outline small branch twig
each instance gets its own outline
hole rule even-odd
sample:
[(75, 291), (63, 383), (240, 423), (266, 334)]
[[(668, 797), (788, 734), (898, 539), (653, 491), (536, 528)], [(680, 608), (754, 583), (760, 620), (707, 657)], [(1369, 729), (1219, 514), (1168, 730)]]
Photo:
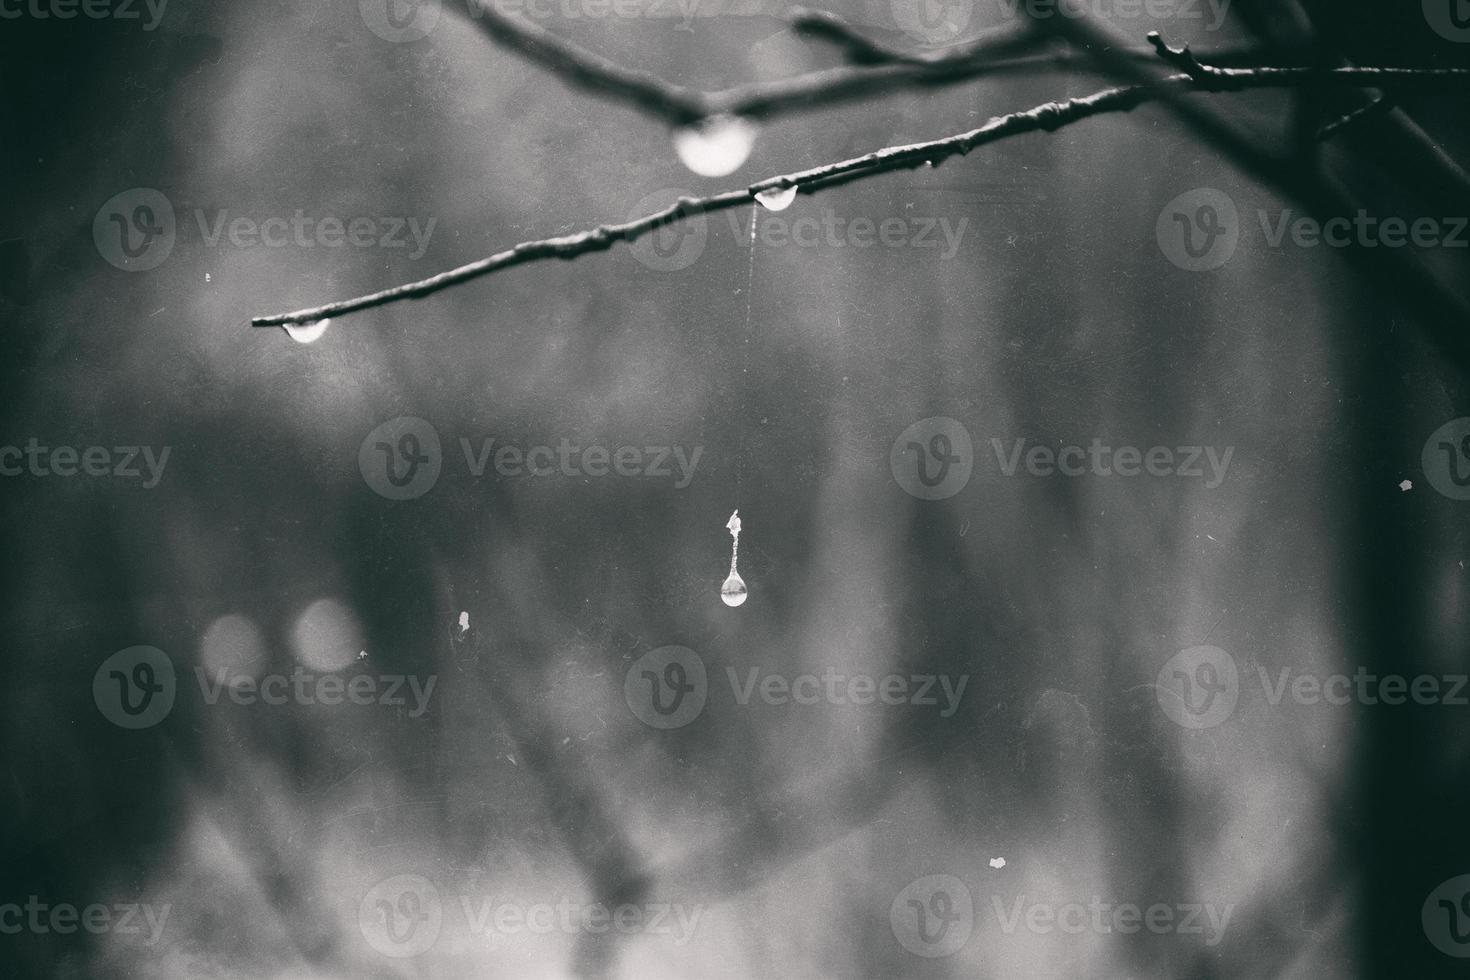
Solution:
[[(905, 90), (952, 86), (1000, 74), (1091, 69), (1096, 62), (1090, 54), (1064, 51), (1040, 52), (1048, 37), (1026, 24), (997, 29), (964, 44), (921, 55), (910, 55), (871, 41), (833, 15), (804, 11), (796, 14), (792, 25), (799, 33), (835, 41), (854, 64), (800, 74), (786, 79), (709, 92), (673, 84), (646, 72), (628, 69), (565, 40), (531, 22), (506, 16), (486, 6), (487, 0), (467, 0), (469, 21), (496, 43), (511, 48), (599, 98), (624, 104), (673, 126), (687, 126), (715, 116), (734, 115), (759, 120)], [(1226, 51), (1211, 56), (1217, 60), (1247, 60), (1249, 51)], [(1131, 51), (1117, 55), (1130, 61), (1156, 60), (1146, 52)]]
[(1005, 26), (991, 30), (979, 37), (961, 44), (933, 51), (915, 54), (898, 50), (873, 40), (858, 31), (837, 15), (824, 11), (799, 9), (791, 15), (792, 30), (801, 35), (826, 41), (838, 47), (853, 65), (902, 64), (928, 70), (957, 66), (980, 57), (996, 58), (1020, 53), (1035, 47), (1043, 38), (1027, 24)]
[(1048, 102), (1024, 111), (992, 118), (977, 129), (935, 140), (885, 148), (866, 155), (756, 182), (747, 187), (700, 198), (683, 198), (661, 211), (621, 224), (607, 224), (572, 235), (528, 242), (432, 277), (351, 299), (307, 309), (253, 318), (252, 326), (267, 327), (307, 323), (408, 299), (420, 298), (501, 269), (549, 258), (571, 259), (586, 253), (608, 250), (617, 241), (631, 243), (659, 227), (697, 214), (727, 209), (751, 202), (763, 190), (796, 187), (802, 194), (888, 172), (935, 164), (983, 145), (1028, 132), (1054, 130), (1099, 114), (1127, 111), (1180, 90), (1216, 91), (1288, 87), (1309, 82), (1354, 87), (1395, 87), (1437, 85), (1449, 80), (1470, 83), (1470, 70), (1348, 67), (1325, 71), (1309, 68), (1198, 68), (1142, 84), (1116, 87), (1061, 102)]
[(1379, 94), (1363, 105), (1333, 121), (1323, 125), (1315, 132), (1316, 141), (1325, 142), (1342, 130), (1371, 116), (1390, 112), (1395, 106), (1395, 102), (1386, 95)]
[[(516, 51), (601, 98), (624, 103), (677, 127), (720, 115), (738, 115), (753, 119), (768, 118), (795, 110), (805, 110), (907, 88), (923, 88), (967, 82), (996, 70), (1012, 68), (1004, 59), (1032, 50), (1043, 40), (1024, 29), (1001, 29), (960, 49), (927, 58), (910, 57), (869, 45), (880, 62), (826, 69), (767, 84), (741, 86), (718, 92), (706, 92), (670, 83), (647, 72), (625, 68), (561, 38), (530, 21), (504, 15), (488, 6), (489, 0), (467, 0), (469, 21), (497, 43)], [(822, 19), (806, 13), (797, 16), (801, 23), (813, 23)], [(830, 22), (815, 31), (832, 30)]]

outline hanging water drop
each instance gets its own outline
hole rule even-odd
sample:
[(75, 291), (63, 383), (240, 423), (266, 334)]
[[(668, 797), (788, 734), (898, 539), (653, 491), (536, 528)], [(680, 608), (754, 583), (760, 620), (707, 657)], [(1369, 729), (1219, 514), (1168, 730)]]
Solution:
[(744, 581), (738, 573), (736, 568), (738, 556), (738, 539), (742, 524), (737, 511), (733, 512), (726, 526), (732, 536), (732, 557), (729, 575), (723, 583), (721, 589), (721, 599), (727, 606), (734, 607), (742, 605), (746, 600), (748, 591)]
[(797, 194), (797, 186), (771, 188), (758, 192), (755, 196), (756, 201), (769, 210), (775, 212), (783, 211), (793, 203)]
[(283, 325), (284, 329), (291, 338), (299, 343), (308, 344), (315, 342), (323, 336), (331, 322), (330, 318), (323, 319), (299, 324), (288, 323)]
[(732, 572), (722, 584), (721, 593), (722, 600), (727, 606), (736, 607), (744, 603), (748, 594), (747, 588), (742, 578), (736, 573)]
[(753, 124), (738, 116), (718, 115), (675, 130), (673, 137), (675, 151), (685, 166), (698, 175), (709, 177), (724, 177), (735, 171), (747, 160), (755, 142), (757, 130)]

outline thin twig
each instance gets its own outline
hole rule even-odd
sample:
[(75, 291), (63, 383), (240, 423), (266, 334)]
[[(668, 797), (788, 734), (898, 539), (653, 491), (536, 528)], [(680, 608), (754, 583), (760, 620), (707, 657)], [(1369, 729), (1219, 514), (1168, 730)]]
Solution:
[(1023, 133), (1054, 130), (1099, 114), (1128, 111), (1139, 105), (1162, 98), (1164, 92), (1183, 90), (1215, 91), (1288, 87), (1312, 81), (1353, 87), (1424, 86), (1455, 80), (1470, 83), (1470, 69), (1344, 68), (1324, 72), (1307, 68), (1210, 69), (1166, 76), (1146, 84), (1108, 88), (1084, 97), (1042, 104), (1028, 110), (992, 118), (977, 129), (936, 140), (886, 148), (858, 157), (768, 179), (704, 198), (682, 198), (665, 209), (623, 224), (608, 224), (567, 236), (528, 242), (426, 279), (322, 306), (254, 318), (251, 325), (261, 327), (308, 323), (402, 300), (420, 298), (504, 268), (550, 258), (571, 259), (586, 253), (608, 250), (616, 241), (631, 243), (658, 228), (697, 214), (722, 210), (749, 203), (763, 190), (796, 187), (802, 194), (884, 173), (938, 163), (981, 146)]
[(1386, 95), (1380, 94), (1363, 105), (1333, 121), (1323, 125), (1316, 130), (1315, 137), (1317, 141), (1327, 141), (1342, 130), (1371, 116), (1388, 112), (1395, 106), (1395, 102)]
[(678, 127), (719, 115), (739, 115), (751, 118), (766, 118), (797, 109), (809, 109), (905, 88), (924, 88), (973, 80), (993, 70), (992, 64), (1035, 47), (1036, 41), (1025, 36), (1028, 32), (1013, 30), (998, 31), (953, 57), (906, 61), (887, 59), (883, 65), (847, 66), (808, 73), (771, 83), (741, 86), (718, 92), (706, 92), (674, 84), (646, 72), (626, 68), (571, 43), (525, 19), (507, 16), (489, 7), (488, 0), (465, 0), (470, 22), (497, 43), (518, 52), (600, 98), (622, 102)]
[[(1043, 32), (1021, 28), (1001, 28), (959, 46), (913, 57), (868, 40), (833, 17), (798, 12), (795, 23), (830, 39), (842, 38), (845, 50), (863, 49), (871, 60), (713, 92), (677, 85), (646, 72), (624, 68), (526, 20), (505, 15), (486, 6), (488, 0), (466, 0), (468, 20), (492, 40), (527, 57), (598, 98), (621, 103), (673, 126), (687, 126), (715, 116), (736, 115), (759, 121), (879, 95), (964, 84), (986, 77), (1027, 72), (1086, 70), (1096, 62), (1086, 52), (1037, 51), (1048, 40)], [(1214, 61), (1252, 61), (1248, 51), (1225, 51), (1211, 56)], [(1146, 51), (1131, 51), (1117, 55), (1132, 62), (1156, 60)]]
[[(1463, 327), (1470, 317), (1464, 298), (1450, 291), (1421, 257), (1407, 251), (1348, 247), (1343, 256), (1362, 278), (1386, 296), (1397, 296), (1435, 345), (1462, 369), (1470, 373), (1470, 332)], [(1308, 214), (1320, 219), (1356, 212), (1356, 205), (1341, 185), (1300, 166), (1300, 161), (1270, 153), (1188, 99), (1186, 94), (1163, 90), (1162, 99), (1172, 113), (1225, 155), (1226, 159), (1265, 186), (1274, 188), (1303, 207)], [(1099, 60), (1121, 77), (1139, 79), (1147, 76), (1116, 51), (1120, 39), (1114, 33), (1088, 19), (1057, 18), (1047, 22), (1058, 33), (1076, 45), (1096, 52)], [(1150, 41), (1160, 54), (1190, 68), (1191, 77), (1198, 77), (1203, 85), (1212, 76), (1226, 89), (1234, 83), (1219, 68), (1200, 65), (1185, 48), (1173, 50), (1151, 36)], [(1311, 85), (1321, 90), (1346, 77), (1353, 65), (1325, 70), (1315, 66), (1307, 70)], [(1368, 78), (1362, 87), (1380, 90), (1393, 74), (1381, 74), (1379, 82)]]
[[(829, 12), (798, 9), (791, 14), (791, 27), (799, 34), (824, 40), (836, 45), (852, 64), (868, 66), (898, 64), (930, 69), (958, 67), (977, 58), (986, 58), (992, 71), (1014, 71), (1024, 69), (1075, 70), (1096, 67), (1096, 58), (1085, 52), (1054, 50), (1028, 55), (1023, 54), (1048, 40), (1046, 33), (1029, 25), (1007, 25), (984, 32), (978, 37), (948, 47), (917, 53), (903, 51), (870, 38), (838, 16)], [(1208, 55), (1213, 64), (1237, 67), (1260, 66), (1263, 61), (1260, 49), (1232, 48), (1213, 51)], [(1141, 63), (1156, 64), (1156, 54), (1143, 50), (1117, 51), (1118, 56)]]
[[(1449, 205), (1459, 210), (1470, 206), (1470, 175), (1400, 106), (1389, 99), (1383, 117), (1396, 153), (1395, 165), (1408, 167), (1414, 171), (1406, 180), (1422, 191), (1431, 190), (1449, 199)], [(1312, 18), (1298, 0), (1271, 0), (1292, 22), (1296, 32), (1309, 38), (1318, 33)], [(1351, 65), (1350, 61), (1339, 56), (1339, 65)], [(1374, 92), (1375, 97), (1383, 94)]]
[(836, 45), (854, 65), (904, 64), (930, 70), (958, 65), (982, 56), (994, 58), (1020, 52), (1035, 46), (1041, 36), (1026, 24), (1000, 26), (964, 43), (932, 51), (917, 53), (905, 52), (880, 43), (860, 33), (839, 16), (826, 11), (799, 9), (791, 14), (790, 23), (793, 30), (803, 36), (820, 39)]

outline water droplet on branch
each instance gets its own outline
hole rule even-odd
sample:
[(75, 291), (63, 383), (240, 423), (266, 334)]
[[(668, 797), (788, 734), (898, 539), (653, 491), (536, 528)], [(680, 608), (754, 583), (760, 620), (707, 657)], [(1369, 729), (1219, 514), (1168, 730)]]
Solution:
[(756, 194), (755, 198), (761, 205), (774, 212), (783, 211), (793, 203), (797, 194), (797, 186), (766, 189)]
[(283, 326), (288, 335), (298, 343), (309, 344), (314, 342), (323, 336), (331, 322), (330, 317), (312, 322), (299, 324), (288, 323)]
[(699, 176), (720, 177), (729, 175), (745, 163), (753, 147), (757, 132), (755, 125), (738, 116), (720, 115), (677, 129), (673, 135), (674, 149), (684, 165)]
[(721, 599), (727, 606), (734, 607), (742, 605), (746, 600), (748, 591), (744, 581), (738, 573), (736, 568), (738, 557), (738, 540), (742, 525), (737, 511), (733, 512), (726, 526), (732, 536), (732, 557), (729, 575), (721, 586)]

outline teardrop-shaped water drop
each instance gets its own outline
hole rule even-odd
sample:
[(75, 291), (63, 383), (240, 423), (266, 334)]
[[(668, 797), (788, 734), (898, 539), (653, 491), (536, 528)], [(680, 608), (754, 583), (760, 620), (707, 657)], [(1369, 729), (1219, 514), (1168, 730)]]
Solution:
[(731, 572), (722, 585), (721, 592), (722, 601), (728, 606), (737, 607), (743, 604), (746, 600), (748, 593), (746, 585), (738, 573)]
[(797, 195), (797, 186), (770, 188), (757, 193), (755, 197), (756, 201), (769, 210), (775, 212), (783, 211), (793, 203)]
[(757, 128), (742, 117), (720, 114), (674, 131), (673, 138), (675, 151), (685, 166), (698, 175), (709, 177), (722, 177), (734, 172), (747, 160), (755, 142)]
[(331, 322), (330, 318), (323, 319), (299, 324), (289, 323), (283, 325), (285, 330), (291, 338), (299, 343), (308, 344), (315, 342), (323, 336)]

